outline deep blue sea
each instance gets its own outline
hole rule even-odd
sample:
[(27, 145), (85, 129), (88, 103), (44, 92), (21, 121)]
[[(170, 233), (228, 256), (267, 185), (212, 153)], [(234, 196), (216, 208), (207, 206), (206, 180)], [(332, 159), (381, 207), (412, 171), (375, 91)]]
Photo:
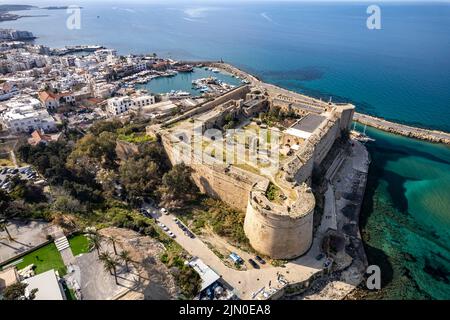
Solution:
[[(0, 23), (0, 27), (11, 27), (33, 31), (39, 38), (36, 42), (55, 47), (77, 44), (99, 44), (118, 49), (119, 53), (155, 53), (167, 57), (202, 60), (223, 59), (253, 73), (264, 80), (292, 90), (327, 99), (353, 102), (359, 111), (391, 120), (450, 132), (450, 3), (380, 4), (382, 30), (370, 30), (366, 28), (367, 4), (271, 2), (166, 2), (146, 4), (123, 1), (110, 2), (76, 1), (82, 7), (81, 30), (69, 30), (65, 27), (68, 16), (64, 10), (33, 10), (17, 14), (48, 15), (44, 17), (30, 17), (11, 22)], [(383, 298), (450, 298), (450, 175), (450, 148), (370, 130), (377, 141), (369, 145), (373, 161), (363, 213), (363, 232), (370, 261), (381, 265), (385, 269)], [(62, 1), (52, 2), (45, 5), (62, 5)]]

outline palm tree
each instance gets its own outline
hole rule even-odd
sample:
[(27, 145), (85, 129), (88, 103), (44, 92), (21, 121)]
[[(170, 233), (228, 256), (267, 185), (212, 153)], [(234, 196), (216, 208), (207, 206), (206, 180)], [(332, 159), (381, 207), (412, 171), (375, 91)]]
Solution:
[(128, 264), (133, 261), (132, 260), (129, 251), (124, 250), (124, 251), (121, 252), (120, 255), (119, 254), (121, 260), (125, 263), (127, 272), (129, 272), (129, 268)]
[(96, 249), (97, 251), (98, 256), (100, 259), (100, 251), (101, 247), (102, 237), (99, 233), (92, 233), (90, 238), (91, 242), (91, 247)]
[(116, 284), (120, 284), (118, 283), (117, 274), (117, 269), (116, 269), (118, 265), (118, 263), (116, 259), (113, 258), (109, 260), (109, 264), (111, 267), (113, 271), (115, 279)]
[(0, 220), (0, 230), (4, 230), (6, 233), (8, 237), (9, 241), (13, 241), (13, 239), (7, 228), (7, 220), (4, 218)]
[(112, 269), (113, 271), (114, 265), (113, 260), (109, 258), (104, 258), (106, 259), (100, 260), (104, 263), (103, 264), (105, 271), (108, 271), (111, 275), (113, 274)]
[(110, 240), (113, 246), (114, 251), (115, 255), (117, 255), (117, 251), (116, 246), (117, 237), (115, 236), (110, 236), (109, 240)]
[(111, 256), (109, 253), (105, 252), (100, 255), (100, 259), (103, 263), (104, 269), (109, 272), (109, 273), (114, 275), (116, 284), (119, 284), (117, 278), (117, 269), (118, 264), (117, 260), (112, 257)]
[(99, 259), (102, 263), (103, 262), (106, 272), (107, 270), (112, 276), (112, 271), (110, 263), (109, 263), (112, 259), (111, 255), (107, 252), (103, 252), (99, 255)]

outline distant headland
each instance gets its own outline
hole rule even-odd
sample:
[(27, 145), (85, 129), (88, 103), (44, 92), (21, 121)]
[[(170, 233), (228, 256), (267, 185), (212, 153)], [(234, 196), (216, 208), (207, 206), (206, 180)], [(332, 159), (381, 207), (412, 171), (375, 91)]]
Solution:
[[(28, 17), (30, 17), (30, 15), (21, 15), (10, 13), (12, 11), (25, 11), (34, 9), (51, 10), (65, 10), (69, 8), (69, 6), (49, 6), (41, 7), (30, 5), (7, 4), (2, 4), (4, 5), (0, 5), (0, 22), (7, 21), (12, 21), (17, 20), (21, 18)], [(78, 8), (82, 9), (81, 5)]]

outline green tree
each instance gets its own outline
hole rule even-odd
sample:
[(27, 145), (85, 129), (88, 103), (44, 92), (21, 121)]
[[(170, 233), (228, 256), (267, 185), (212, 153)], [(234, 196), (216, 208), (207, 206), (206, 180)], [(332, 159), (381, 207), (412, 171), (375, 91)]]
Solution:
[(116, 236), (113, 235), (109, 237), (109, 240), (113, 246), (113, 249), (116, 256), (117, 254), (117, 252), (116, 243), (118, 239)]
[(127, 272), (129, 272), (129, 263), (132, 262), (131, 256), (129, 251), (125, 250), (123, 250), (120, 254), (119, 256), (120, 258), (125, 264)]
[(102, 237), (99, 233), (95, 232), (96, 233), (91, 233), (90, 235), (91, 249), (96, 249), (99, 259), (100, 257), (100, 250), (102, 247)]
[(110, 254), (107, 252), (102, 252), (99, 256), (99, 260), (103, 263), (105, 271), (108, 271), (112, 276), (112, 267), (109, 262), (112, 258)]
[(35, 299), (35, 295), (38, 290), (39, 289), (32, 289), (28, 296), (25, 295), (26, 287), (27, 289), (28, 284), (19, 282), (16, 283), (11, 285), (5, 288), (2, 295), (4, 300), (33, 300)]
[(96, 179), (96, 181), (101, 185), (105, 196), (109, 198), (113, 197), (115, 193), (116, 188), (116, 184), (119, 179), (118, 175), (115, 171), (111, 170), (102, 169), (97, 172)]
[(5, 190), (0, 189), (0, 212), (4, 213), (7, 212), (7, 208), (8, 208), (12, 200), (11, 198)]
[(96, 172), (103, 167), (104, 168), (115, 168), (115, 163), (117, 156), (115, 151), (117, 134), (105, 131), (96, 136), (92, 134), (88, 134), (78, 141), (77, 142), (73, 150), (67, 159), (67, 167), (79, 176), (87, 174), (95, 176)]
[(126, 192), (129, 199), (133, 201), (140, 197), (146, 196), (152, 193), (156, 185), (159, 184), (161, 175), (157, 164), (150, 159), (150, 157), (144, 157), (146, 158), (137, 159), (131, 158), (123, 163), (120, 168), (120, 181)]
[(93, 124), (90, 129), (91, 133), (96, 136), (106, 131), (106, 132), (110, 132), (114, 133), (119, 129), (123, 127), (122, 123), (119, 120), (115, 119), (114, 120), (110, 120), (98, 121)]
[(53, 210), (58, 211), (64, 213), (74, 214), (77, 213), (85, 213), (86, 211), (86, 207), (80, 203), (81, 202), (70, 195), (66, 194), (61, 194), (63, 195), (58, 195), (52, 205)]
[(169, 207), (178, 206), (182, 204), (187, 200), (193, 197), (197, 192), (197, 188), (193, 182), (191, 175), (191, 168), (188, 167), (183, 163), (174, 166), (169, 172), (165, 173), (162, 180), (163, 184), (160, 190), (162, 197), (163, 202)]
[(118, 262), (108, 254), (104, 255), (106, 256), (103, 256), (101, 261), (103, 262), (104, 269), (114, 275), (116, 284), (118, 284), (117, 274), (117, 270)]
[(1, 217), (0, 215), (0, 230), (4, 230), (6, 233), (8, 237), (9, 241), (13, 241), (14, 240), (8, 230), (7, 225), (7, 219), (5, 217)]

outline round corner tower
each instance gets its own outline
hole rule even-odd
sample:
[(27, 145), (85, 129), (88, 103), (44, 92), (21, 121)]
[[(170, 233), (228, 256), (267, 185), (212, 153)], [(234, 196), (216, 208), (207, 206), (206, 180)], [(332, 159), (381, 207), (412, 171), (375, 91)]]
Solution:
[(252, 247), (260, 253), (274, 259), (292, 259), (301, 256), (309, 250), (312, 244), (313, 232), (313, 219), (315, 203), (315, 198), (309, 188), (301, 187), (294, 189), (297, 193), (298, 198), (290, 206), (276, 205), (268, 200), (266, 194), (266, 188), (258, 188), (258, 183), (250, 193), (244, 225), (244, 231), (249, 240)]

